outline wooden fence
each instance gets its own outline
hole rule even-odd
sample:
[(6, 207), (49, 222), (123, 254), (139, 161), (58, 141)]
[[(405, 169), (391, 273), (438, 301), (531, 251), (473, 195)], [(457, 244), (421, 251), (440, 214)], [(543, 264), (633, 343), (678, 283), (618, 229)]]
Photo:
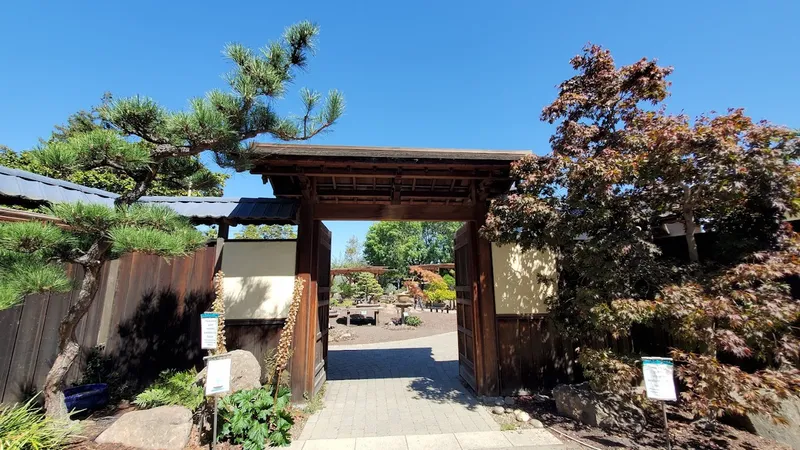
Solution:
[[(216, 254), (216, 247), (212, 244), (187, 257), (168, 260), (153, 255), (131, 254), (106, 264), (103, 269), (100, 288), (90, 309), (78, 326), (77, 337), (82, 349), (82, 357), (69, 374), (69, 382), (76, 382), (81, 375), (87, 352), (97, 345), (104, 345), (106, 354), (113, 357), (116, 367), (124, 374), (137, 374), (131, 378), (141, 384), (148, 383), (162, 370), (169, 368), (183, 369), (200, 363), (202, 359), (199, 342), (199, 313), (209, 308), (213, 300), (212, 280)], [(29, 296), (23, 304), (0, 312), (0, 401), (7, 403), (23, 400), (40, 390), (57, 353), (59, 323), (75, 298), (77, 290), (62, 294), (48, 294)], [(83, 277), (80, 267), (71, 265), (68, 269), (77, 282)]]

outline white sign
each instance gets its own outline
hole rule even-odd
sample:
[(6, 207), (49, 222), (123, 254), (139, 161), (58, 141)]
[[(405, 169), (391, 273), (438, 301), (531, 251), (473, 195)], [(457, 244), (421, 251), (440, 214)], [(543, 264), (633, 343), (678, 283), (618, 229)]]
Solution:
[(229, 355), (225, 357), (214, 358), (208, 359), (205, 393), (208, 396), (228, 392), (230, 389), (231, 367), (231, 359)]
[(649, 399), (658, 400), (674, 401), (677, 399), (676, 394), (673, 373), (673, 361), (671, 358), (649, 357), (643, 357), (642, 361), (643, 375), (645, 383), (646, 392)]
[(220, 313), (209, 312), (201, 313), (201, 348), (209, 350), (217, 348), (217, 332)]

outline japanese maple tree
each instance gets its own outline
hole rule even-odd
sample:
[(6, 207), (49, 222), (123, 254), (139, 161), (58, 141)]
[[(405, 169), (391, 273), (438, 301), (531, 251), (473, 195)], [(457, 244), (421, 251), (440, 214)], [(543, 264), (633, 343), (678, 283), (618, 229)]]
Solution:
[[(548, 300), (552, 318), (582, 347), (579, 360), (594, 389), (630, 394), (640, 375), (635, 354), (616, 354), (603, 336), (628, 338), (635, 323), (664, 327), (672, 333), (674, 344), (670, 354), (678, 361), (677, 375), (685, 387), (681, 400), (698, 416), (715, 418), (725, 412), (760, 412), (777, 416), (775, 407), (779, 399), (800, 393), (797, 327), (800, 305), (791, 295), (787, 279), (800, 274), (798, 238), (783, 220), (796, 212), (800, 181), (796, 159), (800, 153), (797, 134), (786, 128), (752, 120), (739, 109), (694, 118), (667, 112), (665, 105), (672, 68), (659, 66), (655, 60), (644, 59), (618, 68), (608, 50), (592, 44), (570, 62), (578, 73), (560, 85), (557, 99), (543, 109), (542, 120), (557, 125), (550, 155), (528, 157), (514, 166), (515, 188), (507, 196), (493, 201), (483, 233), (494, 241), (520, 243), (524, 248), (547, 249), (556, 255), (559, 276), (544, 281), (558, 285), (556, 293)], [(666, 220), (684, 223), (687, 261), (666, 258), (657, 244), (656, 231)], [(708, 232), (711, 251), (701, 256), (697, 242), (697, 231)], [(734, 363), (743, 358), (756, 362), (746, 371)]]

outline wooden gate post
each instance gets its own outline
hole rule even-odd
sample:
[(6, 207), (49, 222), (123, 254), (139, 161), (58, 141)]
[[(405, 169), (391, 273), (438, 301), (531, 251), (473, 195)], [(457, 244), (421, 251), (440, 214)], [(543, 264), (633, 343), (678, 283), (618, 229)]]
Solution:
[(475, 206), (475, 220), (470, 222), (470, 236), (474, 253), (475, 268), (476, 272), (473, 279), (475, 331), (476, 367), (477, 390), (480, 395), (498, 396), (500, 391), (497, 330), (495, 306), (491, 243), (480, 236), (479, 230), (485, 222), (488, 209), (487, 199), (483, 196)]
[(296, 254), (296, 276), (304, 280), (304, 286), (297, 318), (293, 340), (293, 352), (291, 360), (291, 384), (292, 396), (295, 401), (302, 400), (304, 393), (313, 391), (314, 341), (314, 331), (316, 322), (316, 286), (315, 259), (314, 254), (317, 250), (315, 243), (316, 227), (313, 219), (314, 211), (314, 204), (310, 199), (304, 198), (301, 202), (299, 213)]

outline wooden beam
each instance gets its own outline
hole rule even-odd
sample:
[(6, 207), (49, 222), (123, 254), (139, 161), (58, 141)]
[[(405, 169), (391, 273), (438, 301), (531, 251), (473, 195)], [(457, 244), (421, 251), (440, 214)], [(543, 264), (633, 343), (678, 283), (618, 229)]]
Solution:
[(268, 177), (277, 176), (295, 176), (302, 175), (312, 177), (343, 177), (371, 179), (376, 177), (381, 178), (393, 178), (398, 175), (404, 179), (416, 178), (421, 179), (506, 179), (508, 176), (496, 176), (497, 170), (488, 169), (481, 172), (470, 170), (457, 171), (453, 170), (413, 170), (405, 169), (400, 176), (397, 169), (351, 169), (347, 170), (337, 169), (331, 169), (327, 170), (321, 169), (292, 170), (281, 167), (273, 169), (256, 167), (250, 172), (254, 174), (263, 174)]
[(317, 197), (331, 197), (354, 198), (370, 198), (379, 197), (399, 202), (403, 199), (426, 199), (430, 198), (437, 199), (467, 199), (468, 196), (457, 192), (441, 191), (401, 191), (398, 185), (395, 188), (383, 190), (317, 190)]
[(319, 220), (383, 220), (430, 221), (450, 221), (463, 222), (475, 219), (475, 214), (472, 208), (460, 205), (448, 205), (404, 204), (398, 205), (374, 204), (323, 204), (317, 204), (314, 210), (314, 219)]
[(228, 239), (229, 237), (229, 224), (227, 223), (220, 223), (219, 226), (218, 234), (218, 238), (223, 239)]

